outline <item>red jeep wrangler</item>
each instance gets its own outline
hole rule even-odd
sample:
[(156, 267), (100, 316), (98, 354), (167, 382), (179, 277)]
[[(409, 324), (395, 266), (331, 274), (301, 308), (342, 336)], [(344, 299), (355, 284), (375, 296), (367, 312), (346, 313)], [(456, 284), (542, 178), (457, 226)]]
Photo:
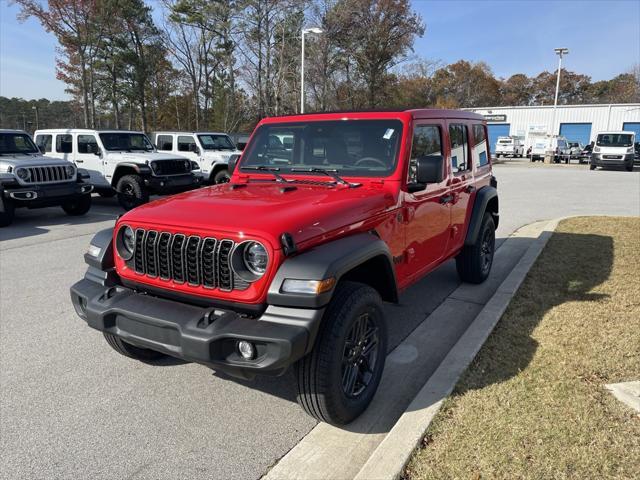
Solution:
[(230, 183), (180, 194), (141, 206), (119, 217), (114, 229), (100, 231), (92, 240), (85, 258), (89, 266), (85, 277), (70, 289), (76, 313), (92, 327), (102, 331), (108, 343), (122, 355), (148, 361), (165, 354), (204, 364), (244, 379), (259, 374), (279, 375), (294, 365), (299, 403), (307, 413), (320, 420), (336, 424), (348, 423), (367, 408), (379, 384), (387, 352), (387, 329), (381, 301), (397, 302), (400, 292), (450, 258), (455, 258), (461, 280), (478, 284), (488, 277), (492, 264), (498, 213), (496, 182), (492, 176), (486, 126), (481, 115), (458, 111), (436, 110), (411, 110), (391, 112), (318, 114), (268, 118), (260, 122), (234, 168)]

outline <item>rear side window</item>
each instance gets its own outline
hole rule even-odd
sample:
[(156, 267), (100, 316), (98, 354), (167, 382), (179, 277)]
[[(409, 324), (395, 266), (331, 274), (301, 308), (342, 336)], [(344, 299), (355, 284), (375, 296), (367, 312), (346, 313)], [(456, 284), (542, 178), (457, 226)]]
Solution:
[(480, 167), (488, 164), (487, 141), (486, 128), (483, 124), (475, 124), (472, 126), (473, 132), (473, 139), (472, 158), (475, 165)]
[(61, 153), (72, 153), (72, 135), (68, 134), (62, 134), (56, 136), (56, 152)]
[(38, 135), (36, 138), (36, 144), (42, 153), (43, 152), (51, 152), (52, 150), (52, 140), (53, 136), (51, 135)]
[(194, 147), (190, 147), (191, 145), (195, 145), (195, 140), (190, 136), (178, 136), (178, 151), (185, 152), (189, 152)]
[(460, 173), (471, 169), (468, 163), (468, 141), (467, 126), (460, 124), (453, 124), (449, 126), (450, 143), (451, 149), (451, 161), (453, 173)]
[(417, 181), (416, 174), (416, 166), (418, 158), (435, 155), (442, 155), (442, 146), (440, 128), (436, 125), (417, 125), (414, 130), (407, 183), (414, 183)]
[(78, 153), (83, 154), (92, 154), (98, 152), (98, 147), (97, 142), (95, 136), (91, 135), (78, 135), (77, 142)]
[(157, 149), (163, 151), (171, 151), (173, 148), (173, 136), (171, 135), (158, 135), (156, 141), (157, 145)]

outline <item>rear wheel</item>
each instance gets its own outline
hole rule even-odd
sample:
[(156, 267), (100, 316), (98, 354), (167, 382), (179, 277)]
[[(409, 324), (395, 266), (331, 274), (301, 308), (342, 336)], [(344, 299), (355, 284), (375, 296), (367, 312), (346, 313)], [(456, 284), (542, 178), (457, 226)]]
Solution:
[(220, 170), (214, 175), (212, 183), (217, 184), (224, 183), (228, 183), (230, 180), (230, 175), (227, 168), (224, 169)]
[[(14, 212), (15, 210), (13, 202), (9, 199), (0, 197), (0, 202), (2, 202), (2, 208), (0, 212), (0, 227), (4, 227), (9, 226), (12, 222), (14, 218)], [(4, 192), (0, 191), (0, 195)]]
[(91, 206), (92, 201), (91, 194), (85, 194), (78, 198), (68, 202), (62, 204), (62, 208), (68, 215), (73, 216), (78, 216), (86, 214), (89, 210)]
[(484, 216), (481, 227), (474, 245), (465, 245), (460, 253), (456, 258), (456, 266), (458, 274), (462, 281), (477, 284), (484, 282), (489, 275), (492, 265), (495, 248), (495, 225), (491, 214), (488, 211)]
[(116, 189), (118, 197), (118, 201), (123, 208), (128, 211), (138, 206), (148, 202), (149, 198), (149, 194), (143, 184), (142, 178), (138, 175), (132, 174), (130, 175), (125, 175), (118, 180)]
[(381, 300), (377, 291), (366, 285), (354, 282), (341, 282), (336, 289), (334, 296), (325, 312), (314, 350), (295, 365), (295, 372), (297, 383), (297, 401), (307, 414), (321, 421), (337, 425), (347, 424), (360, 415), (370, 403), (378, 387), (386, 359), (387, 336)]
[(163, 353), (148, 349), (135, 346), (110, 333), (103, 332), (105, 338), (108, 344), (117, 352), (127, 357), (143, 361), (150, 361), (159, 359), (165, 356)]

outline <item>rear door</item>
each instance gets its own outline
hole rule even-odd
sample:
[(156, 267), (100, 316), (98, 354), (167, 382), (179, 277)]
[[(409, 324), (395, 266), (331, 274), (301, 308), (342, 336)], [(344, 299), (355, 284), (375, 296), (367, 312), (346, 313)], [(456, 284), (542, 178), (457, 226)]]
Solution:
[(466, 230), (466, 220), (470, 197), (475, 190), (474, 183), (472, 163), (470, 152), (470, 135), (468, 122), (460, 120), (453, 120), (447, 123), (451, 154), (449, 160), (452, 174), (449, 181), (451, 200), (451, 250), (454, 251), (462, 247)]
[(187, 158), (200, 164), (200, 155), (196, 152), (194, 152), (194, 149), (199, 149), (193, 135), (177, 135), (177, 149), (179, 155)]
[[(446, 253), (449, 239), (450, 213), (450, 205), (447, 199), (447, 176), (448, 170), (445, 162), (443, 176), (444, 180), (440, 183), (427, 185), (425, 189), (414, 192), (404, 192), (406, 232), (405, 236), (406, 242), (407, 277), (411, 279), (418, 277), (438, 263)], [(407, 176), (407, 184), (414, 184), (416, 180), (416, 159), (422, 156), (439, 155), (446, 157), (444, 138), (445, 122), (439, 123), (435, 121), (417, 121), (414, 126), (411, 152)]]

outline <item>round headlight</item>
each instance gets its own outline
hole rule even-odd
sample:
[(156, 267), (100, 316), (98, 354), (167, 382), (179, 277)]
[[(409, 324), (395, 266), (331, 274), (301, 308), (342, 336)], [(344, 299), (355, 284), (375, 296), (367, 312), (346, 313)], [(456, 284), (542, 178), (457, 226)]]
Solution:
[(24, 168), (18, 168), (17, 170), (16, 168), (15, 174), (22, 180), (28, 180), (30, 177), (30, 173), (28, 169)]
[(185, 169), (186, 171), (190, 171), (191, 169), (191, 162), (189, 160), (185, 160), (184, 163)]
[(265, 273), (268, 261), (268, 255), (266, 250), (263, 245), (257, 242), (249, 242), (244, 246), (243, 255), (244, 263), (249, 271), (258, 276), (261, 276)]
[(66, 165), (65, 168), (66, 175), (69, 177), (73, 177), (75, 173), (75, 167), (72, 165)]
[(135, 233), (133, 229), (127, 225), (123, 225), (119, 230), (117, 235), (116, 242), (116, 248), (119, 255), (122, 258), (126, 261), (131, 259), (133, 255), (135, 248)]

